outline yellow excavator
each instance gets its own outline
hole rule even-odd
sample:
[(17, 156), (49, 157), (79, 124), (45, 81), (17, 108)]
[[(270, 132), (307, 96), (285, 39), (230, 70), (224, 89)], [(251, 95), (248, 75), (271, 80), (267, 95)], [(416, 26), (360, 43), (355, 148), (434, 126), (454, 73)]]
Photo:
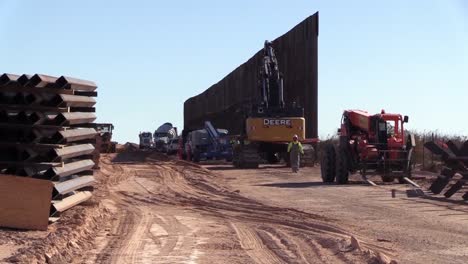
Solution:
[(271, 42), (265, 41), (263, 52), (263, 58), (260, 70), (258, 87), (260, 91), (261, 98), (251, 106), (245, 114), (246, 118), (244, 126), (243, 132), (235, 141), (233, 147), (233, 166), (241, 168), (257, 168), (259, 164), (264, 160), (271, 164), (278, 163), (282, 158), (289, 164), (289, 156), (287, 153), (287, 145), (292, 139), (293, 135), (297, 135), (304, 147), (304, 154), (301, 160), (303, 165), (314, 163), (314, 149), (312, 145), (317, 140), (305, 139), (305, 127), (304, 108), (294, 104), (286, 106), (284, 100), (283, 77), (279, 70), (278, 64), (273, 47)]

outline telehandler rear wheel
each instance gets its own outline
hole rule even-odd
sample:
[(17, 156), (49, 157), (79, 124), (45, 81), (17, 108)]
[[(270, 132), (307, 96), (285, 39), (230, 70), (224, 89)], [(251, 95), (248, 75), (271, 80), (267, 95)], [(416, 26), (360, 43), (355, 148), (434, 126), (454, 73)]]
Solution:
[(337, 148), (336, 163), (336, 183), (341, 184), (346, 184), (348, 183), (349, 173), (347, 155), (346, 151), (343, 148), (339, 147)]
[(331, 183), (334, 182), (335, 178), (336, 169), (335, 168), (335, 158), (336, 160), (335, 148), (333, 144), (326, 144), (323, 149), (322, 153), (321, 162), (321, 174), (323, 182), (327, 183)]

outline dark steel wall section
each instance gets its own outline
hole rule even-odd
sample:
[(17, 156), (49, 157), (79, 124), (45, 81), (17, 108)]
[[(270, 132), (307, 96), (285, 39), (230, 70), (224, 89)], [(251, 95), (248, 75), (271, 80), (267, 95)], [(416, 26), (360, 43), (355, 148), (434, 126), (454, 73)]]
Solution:
[[(306, 128), (306, 137), (315, 139), (318, 135), (317, 127), (318, 111), (317, 91), (318, 81), (318, 51), (319, 15), (317, 13), (309, 17), (285, 34), (273, 41), (273, 45), (278, 59), (280, 70), (284, 75), (284, 96), (286, 104), (296, 103), (305, 108)], [(258, 80), (259, 67), (262, 57), (261, 50), (255, 55), (216, 84), (212, 86), (202, 93), (187, 100), (184, 104), (184, 130), (190, 130), (202, 128), (204, 121), (209, 120), (217, 127), (229, 129), (233, 134), (239, 134), (243, 126), (245, 112), (251, 103), (259, 99)], [(263, 45), (263, 40), (258, 39), (259, 46)]]

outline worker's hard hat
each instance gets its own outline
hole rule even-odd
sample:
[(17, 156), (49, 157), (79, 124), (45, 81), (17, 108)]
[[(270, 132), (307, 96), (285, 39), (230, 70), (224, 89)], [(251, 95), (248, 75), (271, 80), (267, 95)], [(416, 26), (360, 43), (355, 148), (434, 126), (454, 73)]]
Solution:
[(298, 136), (299, 135), (293, 135), (293, 139), (296, 138), (297, 140)]

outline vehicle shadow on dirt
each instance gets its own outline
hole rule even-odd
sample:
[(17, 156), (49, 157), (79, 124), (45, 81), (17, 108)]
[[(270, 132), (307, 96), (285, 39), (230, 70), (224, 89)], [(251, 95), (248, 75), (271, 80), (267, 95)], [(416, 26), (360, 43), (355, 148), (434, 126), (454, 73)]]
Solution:
[[(226, 165), (224, 166), (205, 166), (206, 169), (214, 171), (218, 171), (237, 170), (241, 170), (239, 171), (246, 170), (252, 170), (252, 168), (237, 168), (231, 165)], [(280, 165), (274, 166), (269, 165), (271, 166), (266, 165), (268, 166), (261, 166), (257, 168), (253, 169), (254, 170), (276, 169), (281, 168), (289, 168), (286, 166), (282, 166)], [(202, 165), (206, 165), (204, 164), (199, 164)]]
[(127, 151), (125, 152), (117, 153), (115, 157), (112, 160), (113, 163), (129, 164), (136, 163), (141, 163), (151, 161), (167, 161), (171, 158), (164, 154), (156, 152), (150, 151)]
[(264, 184), (254, 185), (257, 186), (269, 187), (284, 188), (302, 188), (321, 187), (344, 187), (363, 186), (368, 185), (363, 182), (349, 182), (349, 183), (345, 185), (332, 183), (314, 182), (285, 182), (281, 183), (274, 183)]

